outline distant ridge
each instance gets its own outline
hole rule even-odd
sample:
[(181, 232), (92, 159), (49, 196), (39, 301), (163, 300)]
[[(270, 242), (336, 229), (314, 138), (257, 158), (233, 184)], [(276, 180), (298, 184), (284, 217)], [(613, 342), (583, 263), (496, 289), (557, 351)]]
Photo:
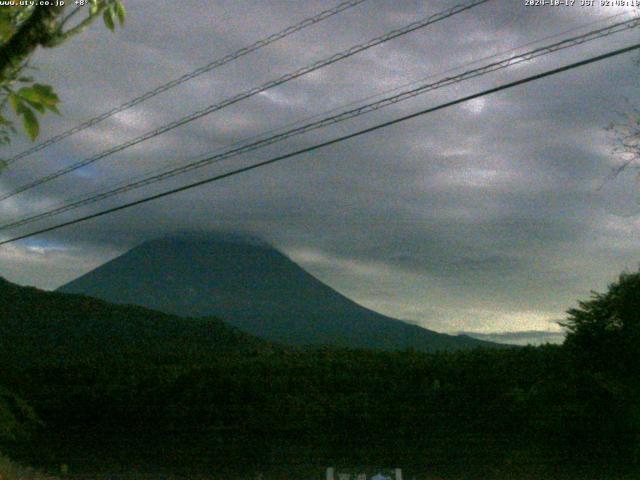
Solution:
[(498, 345), (469, 337), (440, 334), (414, 325), (387, 317), (357, 304), (318, 280), (263, 240), (243, 233), (225, 232), (185, 232), (144, 243), (60, 288), (60, 292), (84, 294), (116, 303), (137, 304), (168, 313), (189, 317), (214, 316), (247, 332), (269, 340), (295, 345), (329, 345), (343, 347), (397, 350), (412, 348), (423, 351), (449, 350)]
[(555, 344), (560, 344), (564, 342), (566, 336), (565, 332), (560, 331), (526, 330), (528, 331), (506, 332), (493, 332), (489, 333), (475, 332), (459, 332), (459, 335), (465, 335), (474, 338), (495, 342), (519, 345), (543, 345), (548, 343)]
[(105, 301), (81, 295), (42, 291), (33, 287), (24, 287), (11, 283), (0, 277), (0, 360), (3, 366), (18, 365), (22, 368), (29, 364), (58, 365), (100, 361), (109, 362), (127, 362), (134, 358), (146, 358), (161, 362), (176, 361), (183, 358), (191, 362), (210, 361), (224, 355), (270, 350), (278, 347), (240, 331), (215, 318), (183, 318), (136, 306), (111, 304)]

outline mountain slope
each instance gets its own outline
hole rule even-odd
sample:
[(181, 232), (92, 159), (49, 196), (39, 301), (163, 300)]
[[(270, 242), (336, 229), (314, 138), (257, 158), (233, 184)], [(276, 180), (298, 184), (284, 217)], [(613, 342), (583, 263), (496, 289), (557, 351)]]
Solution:
[(211, 359), (227, 353), (239, 353), (271, 348), (268, 343), (244, 333), (214, 318), (195, 319), (178, 317), (136, 306), (115, 305), (85, 296), (42, 291), (31, 287), (21, 287), (0, 278), (0, 359), (5, 366), (9, 363), (23, 366), (27, 363), (66, 364), (101, 361), (118, 362), (144, 357), (155, 363), (186, 359), (194, 361)]
[(316, 279), (274, 248), (259, 240), (228, 234), (205, 234), (172, 237), (147, 242), (60, 288), (60, 292), (81, 293), (116, 303), (137, 304), (172, 314), (195, 317), (212, 315), (252, 334), (271, 340), (298, 345), (308, 344), (392, 350), (410, 348), (424, 351), (449, 350), (492, 344), (463, 336), (459, 337), (441, 334), (376, 313), (355, 303)]

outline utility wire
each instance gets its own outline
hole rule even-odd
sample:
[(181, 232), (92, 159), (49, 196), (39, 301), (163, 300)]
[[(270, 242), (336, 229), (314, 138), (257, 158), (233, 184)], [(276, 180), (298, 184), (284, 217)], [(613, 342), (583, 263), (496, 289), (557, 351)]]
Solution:
[[(563, 36), (594, 25), (610, 21), (623, 16), (627, 16), (628, 12), (621, 12), (573, 27), (563, 31), (542, 37), (514, 47), (464, 63), (455, 66), (403, 84), (351, 101), (321, 112), (304, 117), (288, 123), (230, 143), (218, 148), (206, 155), (208, 156), (221, 152), (226, 148), (236, 147), (289, 128), (317, 118), (321, 118), (330, 114), (351, 106), (357, 105), (369, 100), (382, 97), (388, 94), (399, 91), (407, 87), (417, 85), (427, 80), (434, 78), (495, 58), (520, 50), (526, 47)], [(109, 189), (114, 189), (166, 171), (166, 167), (150, 170), (133, 178), (128, 178), (112, 184)], [(57, 213), (59, 207), (65, 207), (71, 203), (90, 198), (102, 194), (101, 190), (74, 196), (58, 203), (55, 208)]]
[(0, 245), (8, 244), (23, 239), (110, 214), (122, 210), (214, 182), (275, 163), (293, 157), (307, 153), (360, 136), (415, 118), (481, 97), (564, 72), (629, 52), (640, 49), (640, 43), (636, 44), (550, 70), (515, 81), (508, 83), (432, 107), (382, 123), (342, 136), (260, 162), (201, 180), (176, 188), (146, 197), (98, 212), (2, 241)]
[[(341, 110), (391, 93), (400, 91), (406, 87), (418, 85), (423, 82), (467, 67), (517, 51), (529, 46), (560, 37), (597, 24), (606, 22), (622, 16), (629, 16), (626, 11), (579, 25), (573, 28), (539, 38), (530, 42), (470, 61), (455, 66), (399, 85), (340, 105), (327, 110), (300, 118), (288, 123), (224, 145), (205, 155), (208, 156), (220, 152), (227, 148), (235, 147), (287, 129)], [(153, 169), (138, 175), (134, 178), (128, 178), (112, 184), (111, 189), (164, 172), (166, 167)], [(69, 198), (57, 205), (61, 206), (99, 194), (98, 190), (88, 194), (87, 193)]]
[(109, 156), (174, 129), (185, 124), (205, 116), (287, 82), (386, 42), (448, 18), (492, 0), (472, 0), (466, 3), (457, 5), (451, 8), (387, 33), (362, 44), (354, 46), (346, 50), (272, 80), (262, 85), (228, 98), (219, 103), (211, 105), (168, 124), (148, 132), (140, 136), (85, 159), (21, 186), (9, 193), (0, 196), (0, 202), (25, 191), (38, 186)]
[(211, 71), (246, 55), (278, 41), (299, 31), (316, 24), (346, 10), (361, 4), (368, 0), (350, 0), (341, 3), (333, 8), (321, 12), (298, 23), (266, 37), (236, 51), (209, 63), (128, 101), (108, 111), (90, 119), (72, 128), (50, 138), (32, 147), (17, 154), (5, 161), (7, 166), (21, 159), (46, 148), (72, 135), (95, 125), (119, 113), (205, 73)]
[(640, 26), (640, 19), (633, 18), (610, 26), (592, 31), (523, 53), (518, 54), (444, 79), (393, 95), (371, 103), (291, 129), (276, 135), (194, 161), (182, 166), (149, 176), (109, 190), (74, 201), (38, 214), (33, 215), (1, 225), (0, 231), (15, 228), (87, 205), (133, 190), (159, 182), (190, 171), (262, 148), (280, 141), (372, 112), (434, 90), (500, 70), (546, 55), (631, 29)]
[[(616, 18), (628, 15), (627, 11), (585, 23), (564, 31), (545, 36), (518, 46), (476, 59), (418, 79), (410, 81), (392, 88), (383, 90), (371, 95), (337, 106), (325, 111), (307, 116), (288, 123), (233, 142), (210, 152), (207, 156), (213, 155), (223, 151), (227, 148), (235, 147), (262, 138), (315, 119), (323, 117), (351, 106), (358, 105), (366, 101), (382, 97), (388, 94), (399, 91), (407, 87), (417, 85), (424, 81), (444, 75), (482, 62), (487, 60), (496, 58), (548, 40), (554, 39), (597, 24), (607, 22)], [(150, 170), (133, 178), (129, 178), (110, 184), (109, 191), (166, 171), (166, 167)], [(58, 203), (55, 208), (55, 212), (73, 203), (102, 194), (100, 190), (71, 197)], [(4, 228), (0, 224), (0, 229)]]

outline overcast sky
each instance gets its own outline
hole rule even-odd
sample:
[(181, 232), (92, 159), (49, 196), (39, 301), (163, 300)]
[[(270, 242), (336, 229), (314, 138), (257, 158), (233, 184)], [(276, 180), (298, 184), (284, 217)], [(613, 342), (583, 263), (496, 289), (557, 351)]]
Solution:
[[(460, 105), (273, 165), (128, 210), (0, 248), (0, 274), (12, 281), (49, 289), (57, 287), (146, 240), (180, 230), (232, 229), (259, 234), (330, 286), (369, 308), (437, 330), (490, 332), (557, 329), (555, 321), (592, 289), (603, 290), (623, 269), (636, 270), (640, 261), (640, 186), (632, 169), (599, 188), (611, 169), (623, 160), (611, 155), (612, 138), (603, 128), (629, 107), (624, 100), (640, 106), (638, 54), (632, 53)], [(323, 69), (194, 122), (0, 204), (1, 223), (57, 205), (66, 200), (221, 149), (230, 144), (382, 92), (457, 67), (460, 73), (472, 62), (573, 28), (572, 36), (622, 20), (632, 9), (596, 7), (525, 7), (520, 0), (496, 0)], [(127, 25), (114, 34), (97, 24), (81, 36), (55, 50), (39, 51), (33, 61), (39, 81), (55, 86), (62, 100), (63, 116), (42, 119), (41, 140), (54, 135), (154, 87), (338, 3), (325, 0), (181, 0), (127, 0)], [(174, 89), (17, 163), (0, 175), (0, 193), (256, 85), (458, 3), (454, 1), (369, 0), (363, 4)], [(290, 140), (164, 183), (1, 235), (6, 238), (119, 203), (292, 150), (640, 40), (638, 29), (434, 92), (343, 124)], [(18, 153), (30, 143), (17, 138), (5, 155)]]

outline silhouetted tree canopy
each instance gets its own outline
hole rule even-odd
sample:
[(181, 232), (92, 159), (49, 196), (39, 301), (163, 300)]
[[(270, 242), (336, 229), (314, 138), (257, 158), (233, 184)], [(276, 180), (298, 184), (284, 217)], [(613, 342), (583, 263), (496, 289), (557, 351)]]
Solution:
[(640, 271), (633, 273), (622, 273), (617, 282), (610, 284), (607, 293), (592, 292), (591, 300), (579, 302), (579, 306), (568, 311), (568, 319), (561, 324), (569, 330), (566, 343), (584, 362), (583, 366), (593, 371), (599, 371), (620, 379), (639, 377), (640, 370)]

